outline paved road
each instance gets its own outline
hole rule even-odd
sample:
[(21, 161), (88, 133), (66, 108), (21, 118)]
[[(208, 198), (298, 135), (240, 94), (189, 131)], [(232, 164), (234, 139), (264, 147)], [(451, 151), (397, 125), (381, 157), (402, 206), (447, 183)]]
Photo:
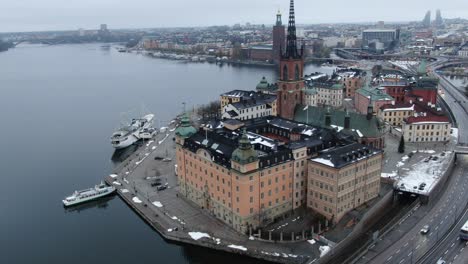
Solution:
[[(459, 158), (459, 165), (455, 169), (448, 187), (450, 191), (445, 192), (435, 206), (427, 212), (423, 206), (411, 216), (405, 219), (390, 233), (381, 240), (363, 257), (356, 263), (395, 263), (399, 264), (408, 263), (416, 263), (416, 260), (424, 256), (443, 236), (450, 228), (454, 222), (458, 219), (457, 215), (464, 213), (464, 209), (468, 199), (468, 192), (465, 191), (468, 184), (468, 172), (464, 168), (468, 166), (468, 158)], [(429, 225), (432, 231), (426, 235), (420, 234), (420, 230), (425, 225)], [(407, 231), (408, 224), (412, 228)]]
[(461, 228), (468, 219), (468, 209), (465, 209), (463, 216), (453, 227), (450, 232), (446, 235), (428, 255), (421, 259), (418, 263), (428, 264), (432, 264), (436, 260), (443, 259), (448, 263), (452, 263), (457, 260), (462, 261), (462, 263), (468, 263), (468, 256), (463, 255), (468, 242), (460, 240), (459, 233)]
[[(447, 191), (442, 196), (432, 209), (422, 207), (403, 219), (392, 232), (385, 236), (356, 263), (418, 263), (434, 263), (442, 257), (450, 262), (455, 261), (463, 261), (460, 263), (468, 263), (467, 253), (463, 254), (466, 244), (457, 240), (459, 228), (468, 217), (466, 207), (468, 200), (468, 194), (466, 190), (468, 183), (468, 171), (464, 169), (468, 167), (468, 157), (459, 157), (458, 164), (451, 177)], [(435, 76), (441, 79), (441, 85), (445, 92), (444, 98), (455, 116), (459, 127), (459, 143), (468, 143), (468, 129), (468, 100), (457, 88), (444, 78), (434, 73)], [(432, 230), (426, 235), (420, 234), (420, 230), (425, 225), (429, 225)]]

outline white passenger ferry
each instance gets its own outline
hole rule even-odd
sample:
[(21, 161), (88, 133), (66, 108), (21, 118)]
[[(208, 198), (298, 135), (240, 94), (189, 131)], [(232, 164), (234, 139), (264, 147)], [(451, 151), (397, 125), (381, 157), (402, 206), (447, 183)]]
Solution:
[(116, 190), (115, 187), (111, 186), (107, 186), (107, 185), (101, 182), (98, 186), (97, 184), (94, 188), (91, 188), (79, 191), (76, 191), (71, 195), (62, 200), (64, 206), (70, 206), (97, 199), (98, 198), (108, 195), (112, 193)]

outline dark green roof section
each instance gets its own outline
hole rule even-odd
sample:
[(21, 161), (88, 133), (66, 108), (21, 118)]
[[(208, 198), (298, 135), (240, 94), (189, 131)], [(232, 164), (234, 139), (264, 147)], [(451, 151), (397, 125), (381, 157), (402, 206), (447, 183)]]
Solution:
[[(381, 130), (383, 123), (374, 115), (369, 121), (366, 115), (355, 113), (349, 112), (350, 119), (350, 123), (351, 131), (356, 133), (351, 134), (359, 135), (360, 132), (364, 137), (373, 138), (380, 137), (382, 133)], [(294, 120), (298, 122), (307, 123), (307, 111), (309, 116), (308, 123), (313, 126), (325, 127), (325, 115), (327, 111), (327, 108), (309, 106), (307, 110), (304, 111), (305, 107), (300, 105), (296, 107), (295, 115)], [(344, 123), (346, 112), (338, 110), (330, 109), (331, 121), (331, 125), (339, 127), (344, 129)]]
[(258, 160), (258, 155), (255, 149), (251, 146), (251, 142), (248, 138), (246, 130), (244, 129), (242, 135), (239, 141), (239, 146), (232, 154), (232, 160), (233, 160), (238, 163), (243, 165), (254, 162)]
[(269, 86), (269, 84), (266, 78), (267, 77), (263, 77), (259, 83), (256, 88), (259, 89), (267, 89)]
[(394, 98), (383, 91), (379, 89), (366, 86), (366, 87), (359, 89), (356, 92), (366, 97), (371, 99), (371, 101), (391, 100), (394, 100)]
[(193, 127), (190, 122), (190, 118), (189, 118), (188, 114), (184, 114), (181, 119), (181, 123), (180, 127), (177, 128), (175, 132), (176, 134), (177, 135), (183, 138), (188, 138), (195, 134), (197, 132), (196, 128)]

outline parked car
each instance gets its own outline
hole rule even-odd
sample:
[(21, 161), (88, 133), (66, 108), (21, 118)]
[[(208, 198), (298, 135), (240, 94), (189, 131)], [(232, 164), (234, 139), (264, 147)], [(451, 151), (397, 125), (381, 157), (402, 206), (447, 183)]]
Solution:
[(153, 158), (155, 159), (153, 160), (163, 160), (164, 158), (157, 156)]
[(150, 186), (154, 187), (158, 187), (162, 185), (161, 182), (155, 182), (150, 184), (152, 185)]
[(429, 225), (425, 225), (420, 231), (420, 233), (424, 235), (428, 234), (430, 230), (430, 226)]
[(168, 188), (166, 187), (168, 186), (160, 185), (162, 186), (157, 186), (157, 191), (162, 191)]
[(411, 151), (408, 155), (409, 158), (413, 157), (414, 153), (412, 152)]
[(433, 156), (432, 159), (433, 161), (437, 161), (439, 158), (437, 156)]
[(446, 264), (446, 261), (441, 258), (435, 263), (438, 264)]

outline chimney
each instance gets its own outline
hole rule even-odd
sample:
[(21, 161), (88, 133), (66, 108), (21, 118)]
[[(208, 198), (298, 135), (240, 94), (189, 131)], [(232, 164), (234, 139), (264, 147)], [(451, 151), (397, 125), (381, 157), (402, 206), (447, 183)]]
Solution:
[(330, 109), (328, 106), (327, 111), (325, 115), (325, 125), (326, 127), (330, 127), (331, 125), (331, 118)]
[(371, 120), (373, 116), (373, 106), (371, 101), (370, 100), (367, 110), (367, 117), (366, 115), (367, 120)]
[(350, 129), (350, 120), (351, 122), (350, 116), (348, 111), (346, 111), (346, 113), (344, 121), (344, 129)]

